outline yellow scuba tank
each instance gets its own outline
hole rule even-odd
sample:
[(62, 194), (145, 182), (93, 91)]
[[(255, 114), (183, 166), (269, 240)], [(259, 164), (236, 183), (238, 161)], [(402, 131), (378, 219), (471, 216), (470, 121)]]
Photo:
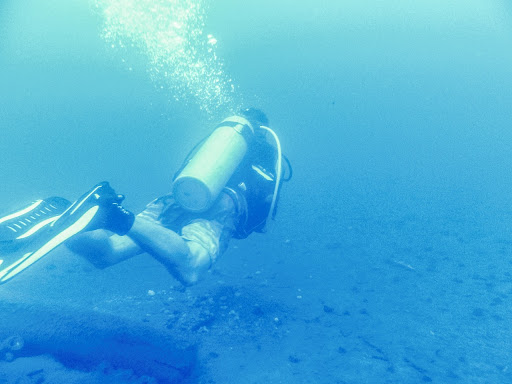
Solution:
[(189, 211), (198, 212), (204, 211), (210, 208), (246, 154), (248, 146), (248, 142), (254, 133), (254, 129), (248, 120), (240, 116), (232, 116), (222, 121), (201, 146), (196, 153), (187, 163), (175, 179), (173, 185), (173, 194), (178, 204)]

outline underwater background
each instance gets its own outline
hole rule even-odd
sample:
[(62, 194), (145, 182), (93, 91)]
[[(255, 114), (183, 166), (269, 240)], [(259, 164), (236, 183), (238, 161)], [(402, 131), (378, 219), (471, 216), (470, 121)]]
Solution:
[(117, 191), (126, 195), (126, 207), (136, 212), (170, 189), (171, 177), (192, 146), (240, 105), (264, 109), (294, 167), (294, 179), (284, 186), (275, 223), (269, 233), (234, 241), (199, 285), (185, 289), (151, 258), (145, 254), (104, 270), (97, 270), (62, 246), (0, 289), (0, 383), (508, 383), (512, 383), (512, 161), (512, 4), (497, 0), (414, 1), (394, 0), (293, 1), (119, 0), (0, 0), (0, 213), (9, 212), (38, 198), (56, 195), (74, 200), (98, 181), (108, 180)]

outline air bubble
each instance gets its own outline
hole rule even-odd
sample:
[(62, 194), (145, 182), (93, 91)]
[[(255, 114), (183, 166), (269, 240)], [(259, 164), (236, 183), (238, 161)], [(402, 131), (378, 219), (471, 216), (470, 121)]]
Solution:
[(150, 78), (162, 89), (166, 89), (174, 100), (182, 100), (186, 103), (193, 100), (204, 110), (209, 113), (216, 112), (219, 108), (234, 109), (234, 86), (231, 79), (225, 74), (223, 62), (217, 57), (213, 48), (219, 41), (211, 34), (203, 34), (206, 11), (206, 0), (97, 0), (97, 5), (104, 18), (104, 27), (103, 38), (110, 43), (113, 48), (128, 49), (125, 47), (133, 47), (147, 59)]

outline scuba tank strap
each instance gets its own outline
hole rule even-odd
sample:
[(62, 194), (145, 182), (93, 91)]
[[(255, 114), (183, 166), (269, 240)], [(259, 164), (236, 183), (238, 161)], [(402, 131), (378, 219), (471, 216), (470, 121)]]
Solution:
[(227, 126), (232, 128), (243, 136), (247, 143), (249, 143), (253, 140), (254, 136), (254, 129), (250, 122), (244, 118), (237, 116), (234, 116), (227, 118), (218, 124), (216, 128), (223, 127)]

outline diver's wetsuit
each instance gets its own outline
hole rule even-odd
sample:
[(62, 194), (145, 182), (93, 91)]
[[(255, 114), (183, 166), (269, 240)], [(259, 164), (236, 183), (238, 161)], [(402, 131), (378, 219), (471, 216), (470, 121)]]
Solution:
[(138, 216), (157, 223), (177, 233), (186, 241), (193, 241), (199, 244), (206, 249), (209, 255), (211, 263), (215, 261), (217, 257), (227, 249), (229, 241), (235, 232), (241, 213), (237, 208), (231, 196), (224, 192), (222, 192), (211, 208), (204, 212), (197, 213), (188, 211), (179, 206), (172, 195), (165, 195), (151, 202), (147, 206)]

